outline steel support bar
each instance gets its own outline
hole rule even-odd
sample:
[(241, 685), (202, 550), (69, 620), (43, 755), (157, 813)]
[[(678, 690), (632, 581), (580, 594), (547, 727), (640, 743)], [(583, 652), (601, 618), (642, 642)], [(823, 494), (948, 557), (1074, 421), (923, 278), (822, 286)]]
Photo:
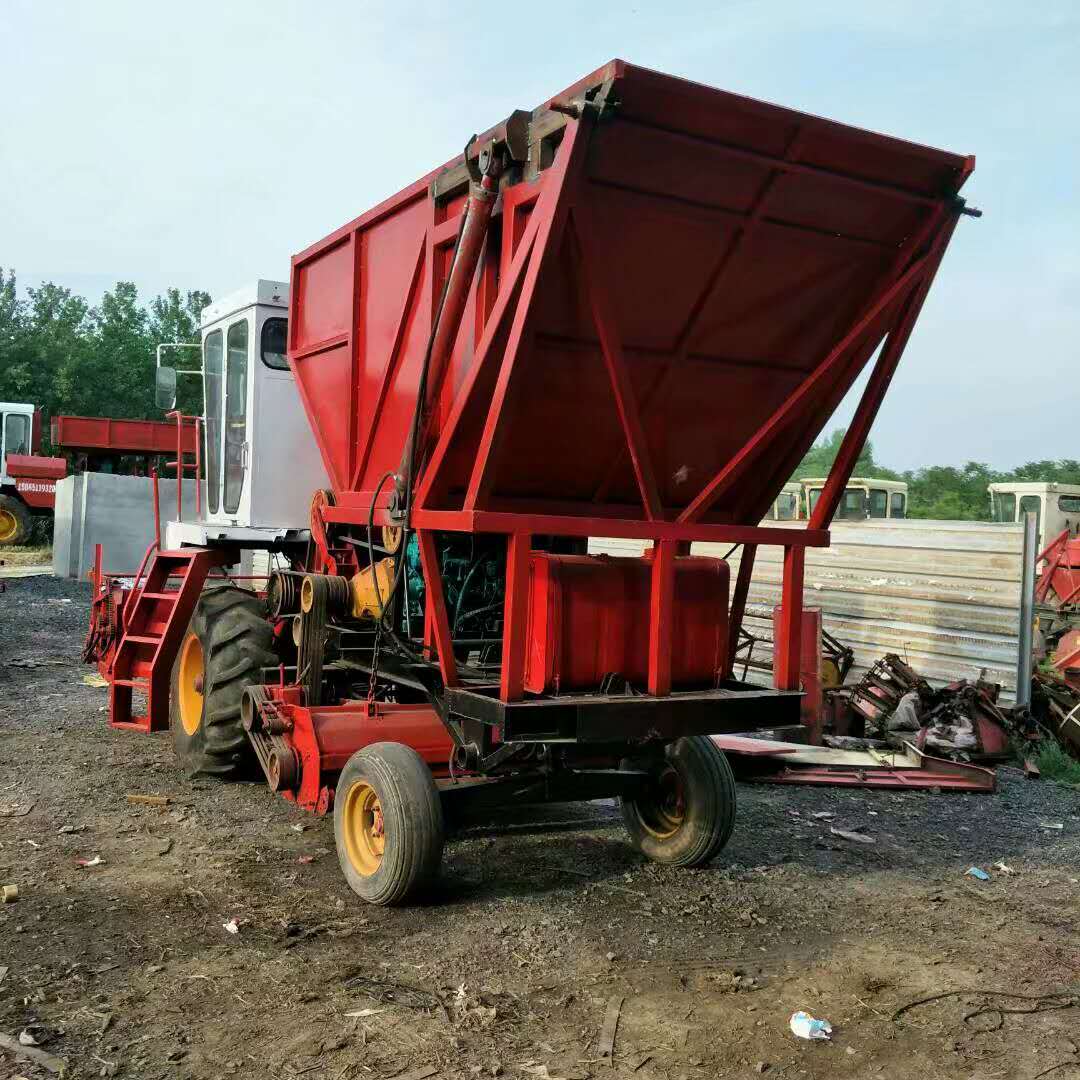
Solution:
[(853, 418), (845, 434), (835, 461), (810, 519), (810, 528), (827, 528), (835, 512), (909, 339), (959, 216), (954, 214), (942, 227), (935, 238), (928, 256), (930, 260), (927, 270), (907, 300), (899, 319), (888, 335)]
[[(415, 527), (443, 531), (514, 534), (527, 532), (534, 535), (571, 536), (604, 536), (655, 541), (668, 540), (690, 542), (749, 543), (787, 547), (828, 547), (830, 540), (828, 531), (720, 524), (682, 524), (675, 522), (620, 519), (483, 511), (458, 511), (418, 510), (412, 515)], [(390, 523), (384, 511), (376, 513), (376, 523)], [(339, 513), (327, 519), (346, 522), (354, 519)]]
[(774, 685), (780, 690), (799, 690), (800, 684), (802, 613), (804, 579), (804, 548), (787, 547), (784, 554), (779, 632), (774, 648)]
[(676, 542), (668, 540), (657, 543), (653, 550), (650, 585), (649, 647), (647, 681), (648, 693), (656, 697), (667, 696), (671, 691), (671, 684), (674, 596), (674, 585)]
[(456, 663), (436, 550), (431, 531), (421, 529), (417, 531), (419, 550), (426, 589), (426, 614), (430, 619), (430, 624), (444, 685), (450, 687), (459, 685)]
[(507, 545), (502, 664), (500, 679), (500, 699), (504, 702), (519, 701), (524, 695), (524, 677), (527, 641), (529, 563), (531, 535), (519, 533), (511, 535)]
[(1016, 702), (1017, 707), (1030, 707), (1031, 701), (1033, 659), (1035, 562), (1034, 555), (1038, 545), (1037, 517), (1035, 513), (1029, 512), (1024, 514), (1024, 532), (1022, 556), (1020, 606), (1019, 644), (1017, 665)]
[(731, 678), (733, 674), (739, 640), (739, 634), (745, 614), (746, 603), (758, 545), (754, 543), (743, 544), (743, 550), (737, 574), (728, 623), (727, 653), (723, 673), (723, 678)]
[(769, 419), (717, 475), (710, 480), (679, 517), (679, 522), (695, 522), (751, 467), (759, 452), (778, 436), (779, 432), (805, 409), (821, 382), (845, 360), (849, 351), (874, 329), (887, 309), (908, 289), (915, 285), (927, 268), (927, 255), (913, 263), (905, 273), (882, 292), (864, 315), (847, 332), (809, 376), (775, 411)]

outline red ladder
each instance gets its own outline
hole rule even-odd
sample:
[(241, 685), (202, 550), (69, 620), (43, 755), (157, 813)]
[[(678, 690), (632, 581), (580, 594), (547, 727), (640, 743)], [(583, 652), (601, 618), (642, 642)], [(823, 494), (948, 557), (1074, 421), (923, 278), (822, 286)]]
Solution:
[[(224, 563), (223, 553), (202, 548), (186, 548), (179, 550), (153, 552), (142, 588), (137, 575), (133, 595), (125, 606), (123, 635), (118, 645), (109, 676), (109, 723), (112, 728), (150, 732), (168, 730), (170, 683), (172, 668), (189, 622), (210, 570)], [(141, 691), (147, 698), (146, 714), (132, 715), (133, 691)], [(179, 581), (179, 588), (169, 589), (169, 583)]]

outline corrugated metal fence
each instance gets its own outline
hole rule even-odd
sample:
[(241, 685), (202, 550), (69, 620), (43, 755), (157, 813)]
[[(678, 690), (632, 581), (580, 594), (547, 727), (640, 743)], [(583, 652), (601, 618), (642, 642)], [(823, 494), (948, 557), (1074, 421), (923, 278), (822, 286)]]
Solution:
[[(855, 651), (855, 666), (847, 681), (853, 682), (886, 651), (900, 654), (932, 683), (941, 684), (961, 678), (976, 678), (984, 668), (988, 678), (1003, 685), (1003, 697), (1011, 702), (1015, 696), (1019, 638), (1023, 526), (972, 522), (900, 520), (833, 524), (831, 548), (807, 550), (804, 604), (822, 609), (824, 628)], [(779, 601), (782, 572), (782, 548), (758, 548), (748, 603), (746, 629), (767, 641), (755, 648), (755, 659), (771, 660), (771, 610)], [(643, 543), (594, 537), (589, 551), (623, 556), (640, 554)], [(694, 544), (694, 553), (721, 556), (729, 545)], [(731, 555), (733, 583), (741, 549)]]

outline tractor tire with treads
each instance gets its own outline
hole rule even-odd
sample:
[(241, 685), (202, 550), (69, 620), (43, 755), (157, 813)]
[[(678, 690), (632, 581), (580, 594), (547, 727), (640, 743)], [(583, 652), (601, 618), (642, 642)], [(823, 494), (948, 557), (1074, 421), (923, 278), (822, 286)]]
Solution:
[(0, 547), (19, 545), (27, 542), (30, 536), (32, 525), (32, 518), (28, 509), (19, 499), (6, 495), (0, 495)]
[[(708, 736), (682, 737), (666, 747), (663, 759), (653, 763), (651, 780), (636, 796), (620, 798), (623, 820), (632, 845), (651, 860), (673, 866), (688, 867), (703, 865), (716, 856), (729, 840), (736, 818), (736, 793), (733, 773), (725, 755)], [(628, 768), (640, 763), (626, 762)]]
[(200, 598), (180, 648), (172, 673), (170, 700), (170, 726), (178, 758), (189, 776), (206, 775), (227, 779), (255, 774), (255, 757), (241, 722), (241, 703), (246, 687), (264, 683), (264, 669), (279, 664), (273, 649), (273, 630), (267, 619), (263, 601), (249, 591), (232, 586), (208, 588)]

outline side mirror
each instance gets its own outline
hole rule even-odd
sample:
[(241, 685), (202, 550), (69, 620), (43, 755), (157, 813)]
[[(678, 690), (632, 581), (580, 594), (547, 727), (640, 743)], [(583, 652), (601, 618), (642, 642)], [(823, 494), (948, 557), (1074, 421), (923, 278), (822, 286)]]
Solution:
[(165, 411), (170, 411), (175, 407), (176, 399), (177, 375), (175, 368), (160, 365), (156, 368), (155, 387), (155, 398), (157, 407)]

